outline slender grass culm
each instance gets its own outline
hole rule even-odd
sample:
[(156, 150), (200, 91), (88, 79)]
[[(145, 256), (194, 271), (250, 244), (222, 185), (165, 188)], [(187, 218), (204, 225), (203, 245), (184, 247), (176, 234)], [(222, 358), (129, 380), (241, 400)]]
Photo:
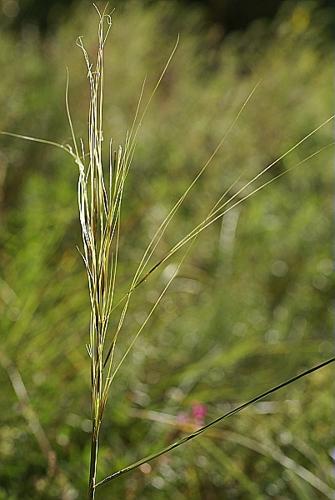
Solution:
[[(152, 261), (157, 247), (177, 211), (217, 154), (256, 90), (257, 86), (250, 91), (239, 111), (210, 156), (157, 229), (147, 247), (125, 294), (116, 301), (117, 273), (119, 257), (122, 206), (126, 181), (134, 155), (138, 133), (151, 101), (166, 72), (178, 45), (177, 41), (146, 103), (142, 105), (145, 81), (142, 86), (133, 122), (123, 144), (116, 148), (111, 139), (108, 144), (108, 156), (103, 146), (106, 142), (104, 138), (103, 113), (104, 109), (104, 50), (112, 25), (111, 14), (107, 13), (107, 6), (102, 12), (95, 6), (98, 16), (98, 40), (96, 58), (93, 64), (80, 36), (76, 42), (82, 52), (86, 66), (89, 86), (89, 100), (87, 142), (77, 138), (72, 121), (69, 102), (69, 75), (66, 87), (66, 110), (72, 137), (72, 146), (65, 146), (55, 142), (7, 132), (1, 133), (23, 139), (51, 145), (60, 148), (70, 155), (78, 167), (78, 203), (82, 240), (81, 255), (86, 269), (90, 303), (89, 333), (86, 347), (90, 362), (91, 392), (91, 448), (88, 484), (88, 499), (94, 499), (96, 491), (100, 486), (195, 438), (224, 419), (284, 387), (334, 362), (335, 357), (323, 362), (264, 392), (161, 450), (155, 451), (150, 455), (102, 479), (98, 479), (98, 461), (100, 432), (112, 384), (116, 375), (177, 274), (191, 247), (202, 232), (228, 212), (289, 171), (284, 171), (264, 183), (256, 184), (263, 175), (307, 140), (326, 124), (333, 120), (333, 116), (327, 119), (258, 173), (232, 196), (228, 197), (230, 188), (218, 199), (206, 217), (156, 261)], [(175, 270), (140, 326), (135, 332), (127, 348), (122, 353), (118, 349), (118, 340), (122, 332), (132, 296), (140, 286), (170, 258), (186, 247)], [(334, 143), (326, 145), (303, 159), (294, 168), (305, 164)], [(110, 331), (112, 314), (114, 330)], [(107, 167), (104, 162), (107, 155)]]

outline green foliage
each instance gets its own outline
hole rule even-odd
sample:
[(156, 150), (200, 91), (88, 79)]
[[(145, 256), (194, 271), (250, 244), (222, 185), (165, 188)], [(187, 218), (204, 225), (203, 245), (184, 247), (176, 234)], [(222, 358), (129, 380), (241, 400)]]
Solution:
[[(332, 147), (281, 178), (234, 209), (200, 235), (179, 274), (114, 382), (102, 432), (99, 470), (102, 477), (175, 440), (196, 424), (191, 412), (197, 402), (208, 407), (207, 420), (326, 357), (331, 351), (333, 279), (332, 272)], [(143, 79), (147, 74), (146, 97), (181, 31), (181, 44), (144, 121), (126, 189), (122, 227), (119, 286), (121, 296), (157, 226), (211, 154), (257, 81), (261, 84), (211, 165), (187, 198), (154, 254), (152, 265), (209, 212), (218, 197), (238, 178), (228, 193), (235, 194), (242, 185), (331, 115), (332, 103), (332, 53), (322, 35), (323, 12), (302, 7), (285, 9), (273, 25), (255, 24), (245, 35), (234, 35), (218, 46), (215, 29), (199, 33), (202, 18), (195, 10), (177, 11), (166, 3), (144, 9), (134, 2), (115, 15), (106, 62), (106, 130), (118, 143), (122, 140), (133, 116)], [(89, 461), (90, 404), (89, 395), (89, 359), (84, 345), (88, 340), (89, 304), (82, 261), (75, 247), (80, 243), (76, 198), (77, 171), (69, 158), (53, 148), (2, 137), (0, 161), (2, 214), (0, 303), (2, 351), (21, 374), (33, 408), (58, 458), (58, 464), (73, 487), (72, 498), (83, 498)], [(332, 429), (332, 387), (330, 367), (228, 421), (218, 429), (101, 489), (97, 498), (201, 498), (330, 498), (334, 482), (330, 453)], [(1, 33), (0, 62), (4, 77), (0, 80), (1, 129), (70, 143), (64, 105), (65, 65), (70, 68), (70, 102), (77, 134), (84, 135), (88, 97), (84, 63), (73, 41), (82, 33), (90, 52), (94, 52), (96, 18), (83, 7), (73, 13), (67, 24), (42, 43), (32, 37), (17, 41)], [(0, 431), (0, 498), (60, 498), (65, 485), (51, 474), (3, 365), (0, 371), (1, 426)], [(178, 263), (176, 255), (135, 294), (120, 342), (125, 350)], [(332, 126), (327, 125), (263, 176), (266, 182), (332, 141)]]

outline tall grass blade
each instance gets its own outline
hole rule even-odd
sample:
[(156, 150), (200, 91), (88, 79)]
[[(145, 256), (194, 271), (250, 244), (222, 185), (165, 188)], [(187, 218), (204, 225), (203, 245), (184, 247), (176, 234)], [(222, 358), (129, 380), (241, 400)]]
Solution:
[(159, 451), (149, 455), (130, 465), (113, 473), (97, 483), (96, 487), (101, 486), (115, 479), (120, 476), (137, 468), (145, 463), (147, 463), (167, 453), (196, 438), (225, 419), (238, 413), (245, 409), (249, 406), (280, 390), (305, 377), (335, 362), (335, 357), (333, 357), (313, 367), (308, 369), (297, 375), (279, 384), (256, 396), (226, 413), (213, 420), (204, 426)]

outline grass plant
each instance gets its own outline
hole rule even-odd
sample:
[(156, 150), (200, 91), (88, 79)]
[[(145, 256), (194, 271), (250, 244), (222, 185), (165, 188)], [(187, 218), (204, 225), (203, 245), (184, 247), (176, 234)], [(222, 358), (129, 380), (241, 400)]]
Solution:
[[(104, 52), (112, 26), (112, 18), (105, 8), (102, 12), (95, 6), (98, 16), (98, 35), (96, 59), (92, 62), (81, 37), (76, 41), (84, 57), (89, 85), (89, 102), (87, 140), (79, 139), (76, 135), (70, 109), (69, 86), (69, 74), (66, 89), (66, 110), (72, 138), (72, 145), (64, 145), (51, 141), (8, 132), (1, 132), (8, 135), (57, 147), (69, 154), (78, 169), (78, 204), (83, 248), (79, 250), (86, 270), (90, 304), (89, 332), (86, 347), (90, 363), (91, 391), (91, 451), (88, 486), (88, 499), (94, 499), (98, 488), (108, 482), (196, 438), (222, 421), (265, 397), (334, 362), (335, 358), (329, 359), (254, 397), (245, 403), (236, 407), (173, 443), (101, 479), (98, 475), (99, 441), (106, 407), (113, 394), (111, 388), (120, 369), (168, 290), (196, 241), (205, 230), (240, 205), (293, 169), (304, 166), (312, 159), (334, 144), (328, 143), (299, 161), (293, 166), (263, 182), (263, 177), (284, 159), (316, 134), (323, 127), (332, 122), (334, 116), (329, 117), (239, 187), (231, 194), (239, 179), (232, 184), (217, 200), (204, 218), (165, 252), (163, 256), (156, 258), (156, 250), (176, 214), (219, 152), (239, 119), (261, 84), (257, 84), (249, 93), (212, 153), (155, 231), (141, 258), (133, 277), (123, 294), (118, 289), (118, 267), (122, 229), (122, 213), (127, 177), (130, 172), (140, 129), (151, 102), (168, 69), (179, 43), (178, 38), (157, 81), (143, 105), (146, 81), (142, 85), (133, 121), (122, 145), (115, 146), (112, 140), (107, 140), (104, 131)], [(178, 254), (184, 250), (168, 280), (139, 326), (135, 330), (126, 348), (120, 346), (119, 340), (122, 335), (132, 297), (150, 278), (152, 274), (159, 272), (172, 257)], [(42, 428), (38, 427), (36, 437), (44, 453), (49, 457), (51, 452), (49, 443)], [(330, 496), (330, 488), (307, 474), (307, 479), (318, 489)], [(297, 474), (306, 478), (306, 472), (302, 467)], [(35, 413), (30, 412), (30, 419), (36, 419)], [(260, 453), (266, 452), (266, 447), (260, 447)], [(278, 454), (277, 459), (283, 462), (283, 457)], [(247, 446), (255, 446), (249, 439)], [(286, 463), (288, 468), (293, 465)]]

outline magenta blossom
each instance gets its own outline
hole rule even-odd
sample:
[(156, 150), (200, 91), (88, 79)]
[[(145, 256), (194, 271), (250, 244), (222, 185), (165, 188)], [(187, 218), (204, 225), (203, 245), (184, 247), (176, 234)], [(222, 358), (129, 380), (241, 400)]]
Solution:
[(201, 403), (196, 403), (192, 405), (192, 417), (196, 424), (200, 426), (204, 425), (205, 423), (205, 418), (207, 414), (207, 406)]

